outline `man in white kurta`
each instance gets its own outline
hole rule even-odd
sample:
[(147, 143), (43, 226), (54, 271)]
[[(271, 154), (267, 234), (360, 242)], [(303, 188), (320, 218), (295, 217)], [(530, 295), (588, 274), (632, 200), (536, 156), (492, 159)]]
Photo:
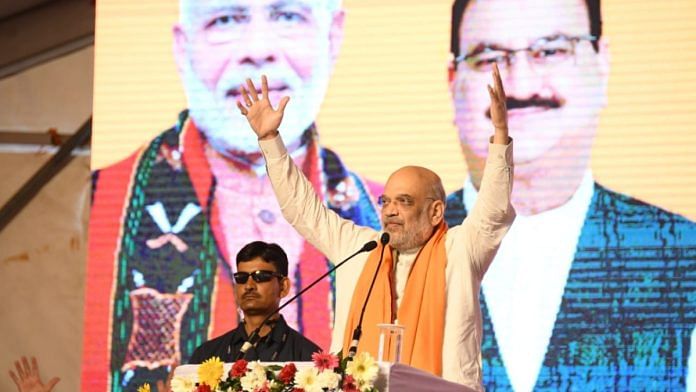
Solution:
[[(474, 209), (461, 225), (450, 228), (447, 233), (446, 244), (448, 260), (446, 272), (447, 286), (447, 302), (443, 351), (443, 378), (480, 389), (481, 381), (481, 367), (480, 356), (482, 325), (479, 301), (480, 283), (503, 237), (514, 218), (514, 212), (509, 203), (510, 199), (512, 168), (512, 142), (507, 145), (491, 144), (480, 194)], [(380, 233), (370, 228), (358, 226), (350, 221), (341, 218), (324, 206), (313, 191), (311, 185), (290, 158), (280, 136), (273, 139), (259, 141), (262, 151), (266, 159), (268, 174), (275, 191), (284, 216), (295, 229), (330, 260), (337, 263), (362, 247), (364, 243), (378, 238)], [(362, 253), (336, 271), (336, 299), (335, 320), (332, 338), (332, 351), (341, 351), (345, 324), (355, 284), (368, 255)], [(397, 302), (408, 275), (399, 256), (396, 270)]]
[[(510, 200), (513, 164), (512, 153), (512, 140), (508, 137), (504, 92), (496, 69), (494, 73), (495, 88), (490, 88), (492, 104), (491, 110), (495, 133), (491, 140), (479, 196), (473, 211), (460, 225), (451, 228), (446, 232), (445, 247), (447, 257), (446, 270), (444, 333), (442, 349), (442, 377), (481, 391), (481, 357), (482, 323), (479, 299), (481, 281), (515, 216)], [(378, 238), (380, 233), (370, 228), (362, 227), (340, 217), (323, 205), (314, 192), (310, 183), (290, 158), (278, 130), (287, 99), (280, 101), (277, 111), (272, 108), (267, 95), (267, 82), (263, 79), (263, 99), (259, 98), (250, 80), (248, 90), (244, 92), (245, 104), (238, 105), (259, 137), (260, 148), (265, 158), (269, 177), (285, 219), (308, 241), (336, 264), (359, 249), (367, 242)], [(444, 193), (439, 177), (424, 168), (407, 167), (395, 172), (387, 182), (384, 195), (392, 203), (383, 209), (382, 218), (385, 230), (391, 234), (395, 264), (393, 280), (397, 307), (400, 303), (412, 264), (418, 252), (442, 221), (442, 212), (432, 205), (440, 204), (444, 211)], [(332, 351), (341, 351), (347, 319), (356, 282), (368, 258), (368, 254), (360, 254), (336, 272), (336, 300), (335, 319), (332, 340)], [(399, 215), (395, 208), (410, 202), (406, 197), (410, 194), (426, 194), (433, 202), (429, 205), (425, 239), (410, 240), (422, 234), (400, 229), (392, 215)], [(390, 192), (391, 186), (402, 172), (416, 173), (435, 180), (425, 183), (415, 181), (411, 184), (433, 185), (435, 192), (427, 192), (422, 189), (409, 189)], [(400, 245), (396, 238), (418, 246)], [(404, 218), (408, 224), (408, 215), (404, 212)]]

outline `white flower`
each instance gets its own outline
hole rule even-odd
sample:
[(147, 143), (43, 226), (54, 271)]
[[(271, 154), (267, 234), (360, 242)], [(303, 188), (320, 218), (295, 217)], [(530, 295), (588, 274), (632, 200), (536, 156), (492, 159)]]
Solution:
[(240, 380), (242, 387), (245, 391), (252, 391), (257, 388), (262, 388), (266, 381), (267, 381), (265, 368), (258, 360), (251, 365), (251, 369), (247, 371), (247, 372)]
[(340, 380), (340, 376), (331, 370), (327, 369), (319, 373), (317, 380), (318, 383), (321, 388), (327, 388), (330, 390), (334, 390), (338, 387)]
[(294, 381), (297, 387), (302, 388), (306, 392), (322, 392), (322, 386), (320, 385), (318, 380), (319, 374), (317, 369), (313, 367), (307, 368), (301, 370), (296, 373)]
[(170, 388), (172, 392), (190, 392), (195, 389), (195, 384), (192, 379), (181, 376), (176, 376), (172, 378), (170, 384)]
[(370, 389), (378, 376), (379, 368), (373, 357), (372, 358), (368, 352), (359, 353), (352, 361), (349, 361), (346, 367), (346, 374), (353, 376), (362, 391)]

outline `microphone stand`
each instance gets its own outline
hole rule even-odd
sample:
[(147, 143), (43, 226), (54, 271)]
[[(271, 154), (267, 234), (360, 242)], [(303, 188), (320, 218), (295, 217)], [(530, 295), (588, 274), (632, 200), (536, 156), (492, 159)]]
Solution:
[(351, 345), (348, 352), (348, 358), (351, 359), (355, 356), (357, 352), (357, 348), (360, 338), (362, 334), (362, 326), (364, 314), (374, 285), (382, 262), (383, 258), (384, 251), (389, 241), (389, 234), (385, 231), (380, 238), (380, 242), (382, 245), (382, 249), (380, 254), (380, 258), (372, 280), (360, 314), (359, 322), (355, 329), (354, 329), (352, 338)]
[(261, 337), (260, 334), (261, 329), (270, 319), (272, 317), (279, 313), (285, 307), (299, 297), (308, 290), (314, 286), (345, 263), (357, 255), (363, 252), (369, 252), (377, 247), (377, 242), (373, 240), (364, 244), (363, 247), (330, 269), (325, 273), (315, 280), (309, 285), (304, 288), (294, 296), (288, 300), (266, 317), (259, 326), (252, 332), (247, 341), (245, 341), (237, 355), (235, 360), (243, 359), (249, 349), (257, 344)]

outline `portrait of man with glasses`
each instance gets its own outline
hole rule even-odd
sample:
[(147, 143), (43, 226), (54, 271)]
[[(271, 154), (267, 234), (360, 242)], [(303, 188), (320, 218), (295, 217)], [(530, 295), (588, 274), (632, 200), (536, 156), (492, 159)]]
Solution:
[(483, 281), (480, 296), (484, 326), (482, 355), (484, 385), (491, 390), (682, 390), (688, 385), (696, 387), (694, 361), (696, 314), (696, 225), (688, 219), (605, 187), (596, 181), (589, 162), (602, 108), (607, 105), (608, 47), (603, 39), (600, 0), (456, 1), (452, 7), (450, 87), (456, 124), (469, 173), (463, 187), (448, 196), (446, 217), (450, 224), (461, 221), (471, 209), (477, 197), (487, 152), (490, 117), (484, 86), (494, 63), (499, 66), (506, 89), (510, 135), (516, 142), (512, 203), (518, 215)]
[(215, 355), (224, 362), (235, 362), (242, 346), (253, 332), (260, 327), (260, 340), (244, 354), (247, 361), (259, 360), (267, 362), (310, 361), (313, 353), (321, 350), (317, 345), (289, 326), (281, 314), (274, 315), (263, 325), (264, 320), (279, 309), (281, 299), (286, 297), (290, 291), (291, 282), (288, 276), (288, 260), (286, 254), (278, 244), (255, 241), (243, 247), (236, 256), (237, 272), (234, 273), (234, 293), (238, 306), (242, 313), (242, 317), (237, 327), (225, 334), (204, 343), (197, 348), (189, 360), (189, 364), (199, 364)]
[[(178, 19), (171, 30), (174, 56), (187, 101), (187, 108), (171, 118), (173, 125), (124, 160), (94, 173), (90, 232), (101, 234), (92, 237), (89, 256), (92, 287), (112, 286), (106, 307), (101, 303), (87, 304), (87, 314), (99, 314), (102, 324), (86, 323), (89, 352), (85, 355), (83, 372), (88, 380), (105, 380), (116, 391), (165, 379), (171, 365), (187, 362), (198, 344), (226, 332), (239, 322), (233, 309), (238, 305), (230, 288), (231, 276), (236, 267), (230, 259), (248, 242), (258, 239), (279, 243), (287, 253), (290, 295), (328, 269), (328, 261), (284, 221), (267, 177), (258, 143), (245, 118), (235, 108), (241, 82), (267, 74), (273, 82), (268, 93), (275, 105), (284, 94), (292, 97), (294, 104), (286, 114), (283, 131), (292, 157), (311, 181), (315, 191), (324, 204), (346, 219), (377, 229), (381, 225), (374, 195), (380, 194), (383, 187), (350, 171), (336, 153), (320, 144), (315, 121), (342, 43), (344, 14), (341, 0), (180, 0)], [(314, 286), (312, 295), (303, 297), (283, 310), (284, 321), (327, 349), (330, 343), (334, 295), (331, 277)], [(91, 344), (91, 340), (109, 334), (102, 345)], [(101, 360), (91, 358), (108, 358), (108, 369)], [(114, 273), (99, 273), (113, 267)]]

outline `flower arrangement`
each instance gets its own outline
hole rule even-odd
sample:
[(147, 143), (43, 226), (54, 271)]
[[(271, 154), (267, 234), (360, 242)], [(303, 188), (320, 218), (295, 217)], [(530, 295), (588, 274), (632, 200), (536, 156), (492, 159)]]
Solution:
[[(374, 383), (378, 375), (379, 368), (374, 358), (367, 353), (361, 353), (351, 360), (331, 354), (318, 352), (312, 355), (313, 366), (299, 369), (291, 362), (284, 366), (272, 365), (263, 366), (260, 362), (249, 362), (240, 359), (234, 363), (224, 379), (225, 374), (222, 361), (217, 357), (211, 358), (198, 366), (198, 384), (193, 379), (182, 376), (173, 376), (169, 389), (173, 392), (226, 392), (230, 391), (259, 392), (315, 392), (332, 391), (355, 392), (377, 392)], [(146, 384), (139, 388), (137, 392), (150, 392), (150, 385)]]

